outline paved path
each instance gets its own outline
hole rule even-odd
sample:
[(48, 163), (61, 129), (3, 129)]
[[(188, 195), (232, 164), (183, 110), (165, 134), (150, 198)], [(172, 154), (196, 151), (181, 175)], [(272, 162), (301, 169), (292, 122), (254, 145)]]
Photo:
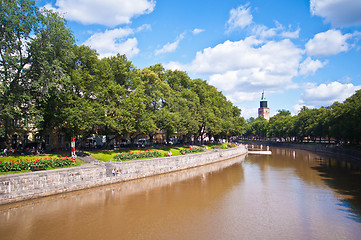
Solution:
[(97, 165), (101, 165), (105, 164), (105, 162), (97, 160), (93, 158), (82, 152), (79, 152), (79, 153), (77, 157), (81, 160), (87, 163), (88, 164)]

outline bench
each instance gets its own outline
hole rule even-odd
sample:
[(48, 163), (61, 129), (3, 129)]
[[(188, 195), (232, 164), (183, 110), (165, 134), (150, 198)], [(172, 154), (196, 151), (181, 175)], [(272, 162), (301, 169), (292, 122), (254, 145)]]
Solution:
[(30, 168), (32, 171), (41, 170), (45, 170), (46, 168), (45, 169), (44, 164), (40, 164), (38, 165), (31, 165)]

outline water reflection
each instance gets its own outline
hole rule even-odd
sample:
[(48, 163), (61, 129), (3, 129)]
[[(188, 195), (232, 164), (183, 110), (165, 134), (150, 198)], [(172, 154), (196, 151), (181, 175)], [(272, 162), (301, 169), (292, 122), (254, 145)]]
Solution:
[(361, 222), (361, 174), (358, 166), (351, 162), (346, 160), (342, 161), (335, 159), (331, 158), (328, 156), (323, 156), (320, 165), (313, 167), (313, 169), (317, 170), (322, 177), (324, 182), (330, 187), (343, 196), (340, 200), (340, 206), (350, 209), (348, 216), (352, 219), (356, 221)]
[(0, 207), (0, 235), (2, 239), (186, 239), (325, 239), (361, 239), (360, 204), (360, 174), (350, 165), (326, 156), (298, 150), (273, 148), (271, 156), (250, 155), (244, 161), (240, 158), (185, 171), (169, 174), (83, 191)]
[(243, 170), (242, 165), (243, 157), (184, 171), (147, 178), (103, 187), (14, 204), (0, 207), (0, 235), (6, 239), (119, 239), (119, 235), (122, 235), (121, 239), (158, 239), (163, 234), (171, 234), (171, 232), (161, 232), (162, 226), (175, 224), (183, 224), (183, 222), (193, 221), (200, 217), (215, 203), (243, 179)]
[[(286, 168), (293, 169), (294, 173), (305, 182), (317, 186), (321, 186), (324, 182), (338, 194), (337, 197), (339, 201), (340, 210), (347, 212), (349, 218), (356, 221), (361, 222), (361, 174), (359, 164), (354, 162), (349, 159), (339, 156), (336, 158), (330, 154), (312, 153), (307, 151), (287, 149), (277, 148), (272, 149), (274, 156), (260, 160), (254, 161), (254, 164), (259, 165), (261, 169), (265, 169), (264, 165), (281, 169)], [(316, 170), (319, 174), (314, 174), (313, 172), (308, 170), (309, 168)], [(270, 159), (274, 160), (276, 157), (277, 161), (270, 161)]]

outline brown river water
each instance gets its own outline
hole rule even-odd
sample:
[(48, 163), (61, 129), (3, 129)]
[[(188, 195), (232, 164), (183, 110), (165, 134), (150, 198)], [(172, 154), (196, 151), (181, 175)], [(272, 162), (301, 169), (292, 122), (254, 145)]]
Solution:
[(183, 171), (81, 191), (12, 204), (0, 206), (0, 240), (20, 239), (53, 239), (86, 240), (146, 239), (260, 239), (361, 239), (361, 174), (351, 164), (332, 157), (299, 150), (271, 148), (273, 154), (269, 156), (253, 155), (236, 158), (218, 163)]

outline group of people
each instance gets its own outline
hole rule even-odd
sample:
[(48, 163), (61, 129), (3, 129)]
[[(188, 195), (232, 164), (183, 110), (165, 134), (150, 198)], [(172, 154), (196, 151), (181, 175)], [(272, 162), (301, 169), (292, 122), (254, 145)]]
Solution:
[(0, 156), (7, 156), (8, 154), (8, 149), (6, 148), (0, 151)]
[(112, 173), (115, 177), (116, 176), (120, 175), (120, 170), (117, 168), (113, 168)]
[(14, 155), (15, 151), (13, 148), (9, 148), (9, 150), (6, 146), (4, 149), (0, 151), (0, 155), (3, 156)]
[(2, 150), (0, 150), (0, 156), (5, 156), (22, 155), (33, 155), (37, 153), (36, 149), (35, 147), (29, 148), (31, 147), (27, 147), (26, 149), (15, 149), (11, 147), (9, 148), (6, 147)]

